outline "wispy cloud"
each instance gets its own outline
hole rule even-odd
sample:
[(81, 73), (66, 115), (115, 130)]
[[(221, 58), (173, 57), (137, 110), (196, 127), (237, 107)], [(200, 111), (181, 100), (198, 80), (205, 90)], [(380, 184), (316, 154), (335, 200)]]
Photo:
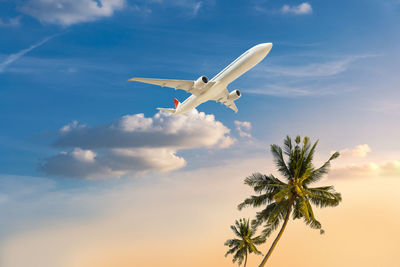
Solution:
[(8, 21), (4, 21), (6, 20), (0, 18), (0, 27), (15, 27), (20, 25), (20, 22), (21, 16), (16, 16), (18, 17), (8, 19)]
[(315, 77), (332, 76), (347, 71), (351, 64), (357, 60), (368, 57), (369, 56), (348, 56), (339, 60), (327, 61), (319, 63), (311, 63), (306, 65), (292, 66), (285, 66), (269, 64), (264, 67), (258, 68), (258, 72), (255, 73), (255, 75), (265, 75), (265, 73), (281, 76), (302, 77)]
[(252, 138), (250, 131), (252, 127), (251, 123), (247, 121), (241, 121), (235, 120), (234, 123), (236, 127), (236, 129), (241, 137), (245, 137)]
[[(146, 15), (150, 14), (154, 10), (158, 7), (158, 8), (162, 7), (163, 8), (167, 7), (180, 9), (182, 13), (180, 14), (187, 18), (192, 18), (197, 17), (201, 10), (205, 7), (214, 5), (216, 3), (212, 0), (176, 0), (172, 1), (164, 0), (143, 0), (141, 4), (136, 4), (131, 7), (136, 11), (142, 12)], [(146, 11), (150, 10), (150, 12)]]
[(197, 15), (203, 4), (203, 2), (199, 1), (201, 2), (196, 2), (193, 7), (193, 16), (197, 16)]
[[(322, 62), (313, 62), (302, 65), (294, 65), (286, 63), (270, 63), (259, 66), (251, 75), (258, 83), (264, 86), (249, 86), (247, 92), (254, 94), (289, 97), (324, 95), (336, 94), (340, 92), (347, 92), (357, 90), (359, 87), (347, 83), (343, 80), (338, 80), (337, 77), (354, 70), (353, 65), (358, 60), (370, 57), (372, 55), (356, 55), (352, 56), (346, 56), (339, 59), (331, 60), (326, 60)], [(300, 58), (305, 62), (314, 60), (311, 58), (303, 58), (303, 56)], [(292, 56), (291, 61), (296, 61)]]
[(24, 13), (33, 17), (44, 23), (58, 24), (60, 25), (67, 26), (79, 23), (94, 21), (101, 18), (112, 16), (116, 10), (122, 9), (125, 5), (125, 0), (104, 0), (100, 1), (86, 0), (55, 0), (49, 1), (33, 0), (29, 0), (20, 7), (19, 10)]
[(272, 84), (270, 83), (264, 86), (246, 90), (246, 93), (261, 95), (283, 97), (290, 97), (288, 98), (298, 97), (319, 96), (334, 95), (345, 92), (349, 92), (354, 91), (360, 89), (357, 87), (352, 85), (341, 83), (330, 84), (318, 83), (312, 83), (305, 85), (289, 84), (285, 84), (283, 81), (282, 84)]
[(265, 7), (264, 2), (262, 6), (258, 1), (257, 3), (253, 8), (256, 12), (269, 14), (272, 15), (286, 15), (290, 14), (295, 15), (307, 15), (312, 14), (313, 10), (311, 4), (307, 3), (309, 2), (304, 2), (298, 5), (290, 5), (286, 4), (284, 5), (280, 8), (269, 8)]
[(47, 37), (41, 41), (35, 44), (34, 44), (29, 47), (18, 52), (14, 54), (9, 55), (4, 61), (0, 63), (0, 73), (4, 72), (8, 65), (9, 65), (22, 57), (29, 52), (40, 46), (41, 46), (56, 36), (57, 35), (52, 35), (54, 36)]
[(281, 8), (281, 12), (284, 14), (288, 14), (303, 15), (311, 14), (313, 11), (312, 7), (308, 2), (304, 2), (296, 6), (285, 5)]

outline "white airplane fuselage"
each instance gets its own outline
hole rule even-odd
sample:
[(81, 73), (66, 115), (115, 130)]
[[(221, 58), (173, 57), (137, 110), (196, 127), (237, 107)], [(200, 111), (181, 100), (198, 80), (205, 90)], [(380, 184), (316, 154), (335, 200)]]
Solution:
[(215, 82), (216, 83), (199, 95), (192, 95), (183, 102), (178, 105), (175, 111), (174, 115), (185, 113), (195, 108), (199, 105), (212, 99), (214, 99), (224, 91), (229, 84), (263, 60), (272, 48), (272, 43), (262, 43), (251, 48), (245, 52), (224, 69), (209, 81)]

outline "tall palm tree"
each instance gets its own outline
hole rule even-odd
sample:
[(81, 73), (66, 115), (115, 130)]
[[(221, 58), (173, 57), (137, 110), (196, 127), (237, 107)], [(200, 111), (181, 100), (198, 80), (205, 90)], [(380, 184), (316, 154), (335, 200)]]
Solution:
[[(258, 207), (264, 206), (263, 210), (257, 212), (256, 217), (253, 221), (255, 226), (264, 225), (263, 234), (266, 238), (278, 227), (283, 219), (282, 226), (270, 249), (259, 266), (264, 266), (281, 237), (284, 230), (292, 213), (293, 220), (303, 218), (306, 224), (315, 229), (319, 229), (321, 234), (325, 233), (321, 228), (321, 223), (315, 218), (311, 203), (318, 207), (333, 207), (338, 205), (342, 199), (340, 193), (335, 192), (333, 186), (310, 187), (311, 184), (318, 181), (328, 172), (331, 161), (339, 156), (339, 152), (335, 152), (320, 168), (315, 168), (312, 163), (314, 154), (318, 141), (311, 145), (309, 137), (305, 137), (302, 142), (300, 136), (297, 136), (294, 144), (288, 135), (284, 141), (283, 149), (277, 145), (271, 145), (271, 151), (276, 165), (280, 174), (285, 178), (285, 182), (280, 180), (273, 175), (264, 175), (257, 173), (250, 176), (245, 179), (245, 184), (251, 186), (258, 195), (252, 196), (246, 199), (238, 206), (239, 210), (247, 206)], [(287, 160), (285, 161), (284, 155), (286, 155)]]
[(237, 260), (240, 267), (244, 259), (244, 267), (246, 267), (248, 254), (249, 253), (262, 254), (255, 246), (265, 242), (265, 240), (262, 236), (253, 237), (256, 231), (256, 227), (251, 227), (248, 219), (243, 218), (238, 221), (235, 221), (235, 225), (231, 225), (231, 229), (232, 229), (234, 233), (239, 239), (230, 239), (226, 241), (224, 245), (229, 247), (229, 249), (224, 256), (226, 257), (230, 254), (234, 254), (233, 259), (234, 264)]

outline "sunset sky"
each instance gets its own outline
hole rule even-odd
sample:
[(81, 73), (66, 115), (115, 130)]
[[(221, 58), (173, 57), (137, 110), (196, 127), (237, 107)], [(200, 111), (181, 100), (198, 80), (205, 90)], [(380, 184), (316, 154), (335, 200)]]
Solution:
[[(251, 218), (257, 210), (250, 208), (238, 212), (236, 205), (253, 192), (242, 181), (253, 172), (276, 173), (269, 150), (269, 144), (281, 144), (286, 135), (310, 136), (312, 141), (319, 140), (315, 163), (320, 164), (336, 150), (342, 154), (333, 164), (331, 171), (319, 184), (332, 185), (343, 195), (343, 202), (336, 208), (315, 211), (326, 232), (323, 236), (298, 221), (291, 221), (268, 264), (274, 266), (332, 267), (337, 266), (398, 267), (398, 243), (400, 219), (400, 116), (400, 4), (399, 0), (305, 1), (258, 0), (240, 1), (194, 0), (16, 0), (0, 0), (0, 194), (0, 267), (54, 267), (163, 266), (167, 267), (232, 266), (231, 258), (224, 257), (227, 248), (222, 244), (233, 235), (229, 226), (242, 217)], [(147, 77), (194, 80), (203, 74), (211, 78), (251, 46), (271, 41), (274, 45), (268, 56), (258, 65), (230, 85), (228, 90), (240, 89), (243, 95), (237, 102), (238, 114), (215, 102), (202, 104), (188, 116), (171, 116), (157, 112), (156, 107), (172, 107), (174, 97), (182, 101), (189, 96), (186, 92), (126, 81), (132, 77)], [(262, 257), (251, 256), (247, 266), (257, 266)], [(269, 239), (260, 249), (265, 253), (273, 239)]]

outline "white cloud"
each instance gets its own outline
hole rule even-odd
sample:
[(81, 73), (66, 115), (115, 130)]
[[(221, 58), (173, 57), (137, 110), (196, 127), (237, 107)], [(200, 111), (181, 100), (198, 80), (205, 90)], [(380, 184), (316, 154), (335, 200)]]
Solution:
[(20, 22), (21, 16), (16, 16), (18, 17), (8, 19), (8, 21), (4, 21), (6, 20), (0, 18), (0, 27), (15, 27), (20, 25)]
[(381, 163), (376, 163), (372, 162), (363, 164), (351, 164), (347, 166), (339, 168), (332, 169), (328, 174), (328, 178), (343, 178), (347, 179), (356, 178), (361, 178), (384, 177), (400, 177), (400, 161), (396, 160), (388, 161)]
[(284, 5), (281, 10), (282, 13), (285, 14), (291, 14), (302, 15), (311, 14), (313, 10), (312, 11), (312, 7), (308, 2), (304, 2), (296, 6)]
[(79, 125), (78, 121), (75, 120), (73, 121), (72, 122), (68, 124), (63, 126), (60, 130), (61, 133), (66, 133), (78, 127), (86, 127), (86, 125)]
[(33, 17), (44, 23), (59, 24), (65, 26), (69, 26), (69, 25), (97, 20), (104, 17), (109, 17), (113, 15), (116, 10), (122, 9), (125, 5), (125, 0), (97, 0), (99, 1), (91, 0), (29, 0), (20, 7), (20, 11)]
[[(251, 75), (255, 79), (259, 79), (258, 84), (268, 84), (264, 87), (249, 88), (247, 92), (255, 94), (291, 97), (304, 96), (327, 95), (335, 94), (352, 91), (359, 89), (358, 87), (335, 79), (334, 82), (327, 83), (327, 79), (340, 75), (345, 75), (356, 69), (355, 63), (362, 59), (373, 57), (373, 55), (350, 55), (333, 60), (327, 60), (305, 64), (298, 64), (294, 65), (286, 60), (284, 57), (280, 59), (282, 63), (278, 64), (271, 63), (258, 67)], [(292, 62), (302, 62), (314, 60), (306, 56), (295, 60), (292, 58)], [(264, 82), (268, 79), (268, 83)], [(339, 79), (344, 81), (346, 79)]]
[(84, 162), (88, 162), (91, 163), (95, 161), (96, 153), (90, 150), (83, 150), (79, 148), (75, 148), (71, 153), (72, 157), (76, 159), (77, 160)]
[(57, 147), (72, 149), (72, 152), (62, 152), (48, 159), (40, 165), (40, 169), (49, 175), (55, 175), (71, 177), (103, 178), (133, 174), (138, 172), (157, 171), (165, 172), (183, 168), (186, 164), (185, 159), (176, 155), (179, 150), (202, 148), (225, 148), (231, 146), (236, 140), (229, 136), (230, 130), (220, 122), (215, 120), (214, 116), (193, 110), (189, 116), (175, 116), (162, 112), (157, 113), (153, 117), (147, 118), (142, 114), (126, 115), (109, 125), (90, 127), (82, 125), (75, 121), (61, 128), (59, 135), (54, 144)]
[(33, 45), (26, 49), (24, 49), (14, 54), (9, 55), (4, 61), (0, 63), (0, 73), (4, 72), (7, 66), (9, 65), (23, 56), (27, 53), (44, 44), (56, 36), (57, 35), (52, 35), (54, 36), (47, 37), (41, 41)]
[(322, 77), (333, 76), (344, 72), (348, 70), (350, 66), (350, 64), (359, 59), (369, 57), (360, 55), (361, 56), (348, 56), (342, 59), (338, 60), (328, 61), (317, 63), (312, 63), (307, 65), (291, 66), (282, 66), (270, 64), (263, 68), (258, 68), (259, 74), (266, 73), (275, 75), (280, 76), (305, 77)]
[(197, 15), (203, 4), (203, 2), (196, 2), (195, 4), (194, 2), (193, 11), (193, 16), (197, 16)]
[(250, 122), (246, 121), (239, 121), (235, 120), (234, 122), (236, 127), (236, 129), (241, 137), (246, 137), (251, 138), (252, 136), (249, 131), (250, 131), (252, 127)]
[(340, 150), (340, 153), (342, 157), (349, 157), (362, 158), (366, 157), (368, 153), (372, 151), (368, 144), (361, 144), (363, 145), (359, 145), (352, 149), (346, 149)]
[[(168, 0), (145, 0), (146, 5), (143, 7), (136, 5), (132, 6), (137, 11), (142, 12), (145, 14), (151, 13), (151, 9), (150, 9), (146, 6), (156, 4), (165, 7), (174, 7), (179, 8), (183, 10), (186, 17), (196, 17), (199, 13), (202, 8), (206, 5), (213, 5), (215, 1), (211, 0), (205, 0), (201, 1), (193, 0), (172, 0), (174, 1)], [(150, 12), (147, 11), (150, 10)]]

